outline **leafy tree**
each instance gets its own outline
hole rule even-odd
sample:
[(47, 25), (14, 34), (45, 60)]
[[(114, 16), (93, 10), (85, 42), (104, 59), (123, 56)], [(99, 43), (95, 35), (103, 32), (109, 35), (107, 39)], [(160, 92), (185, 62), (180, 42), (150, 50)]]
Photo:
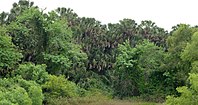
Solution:
[(190, 62), (181, 59), (181, 55), (187, 44), (188, 43), (191, 41), (191, 37), (197, 30), (197, 28), (191, 27), (188, 25), (184, 24), (180, 24), (171, 32), (171, 36), (169, 36), (167, 40), (168, 46), (168, 56), (167, 56), (165, 65), (163, 69), (165, 72), (164, 71), (164, 76), (166, 76), (166, 85), (170, 86), (171, 87), (167, 88), (171, 93), (175, 93), (175, 88), (181, 86), (185, 85), (188, 77), (188, 73), (190, 72), (191, 66)]
[(188, 42), (184, 50), (181, 55), (181, 58), (184, 60), (192, 62), (198, 60), (198, 32), (195, 32), (192, 36), (191, 41), (189, 44)]
[(81, 72), (85, 72), (85, 68), (84, 68), (87, 57), (87, 55), (81, 51), (81, 49), (80, 45), (74, 44), (72, 38), (72, 33), (70, 29), (67, 25), (67, 21), (62, 19), (58, 17), (58, 15), (54, 12), (53, 11), (48, 14), (44, 14), (37, 9), (32, 7), (26, 10), (20, 15), (16, 18), (16, 21), (14, 21), (8, 26), (9, 32), (9, 34), (13, 37), (13, 41), (15, 45), (19, 46), (19, 47), (23, 52), (24, 57), (23, 61), (30, 61), (36, 63), (41, 64), (45, 63), (47, 66), (47, 70), (49, 73), (58, 75), (63, 74), (69, 77), (71, 77), (71, 80), (77, 81), (82, 76), (76, 75), (74, 75)]
[[(71, 42), (73, 42), (72, 37), (72, 33), (69, 27), (67, 26), (66, 21), (62, 20), (57, 20), (52, 23), (48, 25), (46, 30), (47, 30), (48, 35), (50, 36), (48, 40), (48, 48), (44, 53), (44, 59), (48, 61), (47, 64), (49, 69), (50, 66), (51, 70), (59, 70), (58, 72), (56, 71), (49, 71), (52, 72), (55, 74), (65, 74), (69, 72), (65, 70), (75, 70), (80, 72), (79, 69), (83, 70), (85, 65), (86, 64), (84, 64), (87, 58), (87, 55), (81, 51), (81, 47), (78, 45)], [(57, 65), (52, 67), (50, 65)], [(53, 68), (54, 67), (56, 68)]]
[(42, 53), (46, 47), (46, 41), (47, 41), (46, 37), (47, 37), (44, 27), (45, 21), (44, 23), (44, 18), (42, 14), (39, 10), (34, 8), (30, 8), (30, 9), (25, 10), (22, 14), (17, 17), (17, 19), (8, 25), (9, 35), (12, 36), (13, 40), (13, 43), (19, 47), (23, 52), (24, 57), (23, 61), (27, 61), (38, 62), (38, 59), (42, 59), (40, 57)]
[[(160, 28), (155, 25), (149, 25), (153, 22), (149, 21), (146, 21), (139, 25), (133, 20), (129, 19), (124, 19), (119, 22), (120, 23), (113, 24), (103, 25), (98, 21), (93, 18), (84, 18), (86, 17), (81, 18), (75, 13), (70, 9), (63, 8), (59, 8), (55, 11), (57, 11), (61, 18), (65, 18), (68, 22), (68, 26), (71, 27), (72, 30), (74, 34), (74, 38), (76, 41), (76, 43), (82, 44), (82, 48), (85, 53), (86, 51), (86, 53), (88, 57), (88, 61), (86, 66), (88, 70), (91, 70), (100, 74), (104, 74), (106, 75), (109, 69), (112, 69), (115, 63), (116, 59), (116, 50), (119, 44), (123, 43), (125, 40), (129, 39), (129, 41), (134, 47), (138, 40), (143, 40), (144, 38), (148, 39), (156, 44), (160, 46), (165, 46), (165, 41), (167, 34), (168, 33), (161, 28)], [(147, 38), (145, 33), (149, 34)], [(143, 27), (147, 26), (147, 28)]]
[(39, 8), (36, 6), (34, 6), (34, 2), (31, 2), (27, 0), (20, 0), (16, 3), (17, 2), (13, 3), (13, 4), (11, 9), (9, 13), (4, 12), (0, 13), (0, 23), (1, 25), (5, 24), (3, 25), (9, 24), (14, 21), (15, 21), (18, 16), (22, 14), (22, 13), (28, 9), (33, 7), (34, 8)]
[(74, 12), (73, 13), (73, 9), (69, 8), (68, 9), (63, 7), (61, 9), (60, 7), (55, 10), (58, 14), (59, 14), (61, 18), (65, 18), (68, 22), (68, 26), (71, 27), (73, 32), (74, 32), (74, 36), (78, 34), (76, 33), (75, 32), (74, 30), (77, 30), (74, 28), (78, 28), (80, 27), (76, 27), (79, 23), (79, 19), (78, 15)]
[(165, 48), (167, 47), (166, 43), (167, 35), (168, 37), (168, 32), (164, 30), (164, 29), (157, 26), (154, 22), (147, 20), (143, 21), (142, 21), (140, 25), (138, 27), (138, 34), (142, 36), (144, 38), (149, 40), (154, 43), (158, 46), (160, 46), (164, 48)]
[[(132, 19), (125, 19), (121, 20), (117, 23), (104, 25), (99, 21), (93, 18), (79, 17), (72, 9), (62, 8), (57, 8), (56, 10), (46, 13), (41, 9), (34, 5), (34, 3), (26, 0), (19, 0), (19, 3), (14, 3), (12, 8), (9, 13), (4, 12), (0, 13), (0, 100), (0, 104), (6, 105), (14, 104), (41, 105), (45, 100), (44, 104), (56, 104), (57, 100), (61, 100), (65, 99), (74, 98), (83, 94), (93, 92), (92, 94), (110, 92), (114, 89), (115, 95), (120, 97), (143, 96), (144, 99), (150, 96), (160, 98), (167, 94), (172, 94), (176, 93), (175, 88), (179, 86), (188, 85), (192, 85), (189, 87), (176, 88), (181, 94), (176, 94), (180, 97), (168, 97), (167, 104), (195, 104), (197, 100), (192, 101), (192, 99), (197, 98), (196, 94), (197, 74), (192, 73), (197, 73), (198, 63), (198, 42), (198, 28), (183, 24), (179, 24), (169, 33), (162, 28), (158, 27), (153, 21), (146, 20), (138, 24)], [(189, 78), (190, 82), (186, 81), (189, 73), (191, 73)], [(79, 88), (79, 86), (84, 88)]]
[(82, 48), (83, 51), (86, 52), (86, 53), (88, 57), (87, 68), (88, 70), (92, 70), (99, 73), (103, 74), (104, 72), (103, 70), (108, 68), (108, 64), (109, 65), (106, 59), (109, 57), (107, 56), (109, 55), (105, 54), (105, 46), (107, 46), (107, 43), (103, 41), (107, 40), (105, 38), (105, 33), (106, 29), (104, 25), (101, 25), (99, 21), (98, 21), (93, 18), (88, 18), (82, 17), (84, 18), (80, 18), (80, 22), (78, 26), (77, 25), (77, 30), (74, 31), (75, 35), (76, 34), (74, 37), (76, 40), (76, 42), (83, 45)]
[(49, 36), (48, 41), (48, 45), (46, 51), (42, 54), (44, 54), (44, 58), (45, 62), (47, 65), (47, 69), (51, 74), (55, 74), (58, 75), (63, 74), (67, 76), (70, 80), (77, 82), (83, 77), (86, 72), (85, 64), (87, 60), (87, 55), (83, 52), (81, 50), (81, 46), (77, 44), (75, 44), (73, 39), (72, 36), (72, 32), (70, 28), (68, 27), (67, 22), (67, 21), (57, 17), (59, 16), (54, 12), (51, 12), (48, 17), (49, 21), (51, 21), (46, 28), (46, 32), (47, 32)]
[(187, 42), (189, 42), (193, 33), (195, 32), (193, 28), (192, 29), (189, 25), (183, 24), (181, 24), (173, 33), (172, 31), (172, 35), (168, 37), (167, 41), (168, 45), (168, 49), (169, 47), (168, 51), (172, 53), (174, 53), (179, 56), (184, 48), (186, 47)]
[(0, 24), (2, 25), (6, 23), (6, 19), (8, 15), (9, 14), (5, 12), (1, 12), (3, 13), (0, 13)]
[(158, 84), (152, 83), (160, 74), (157, 75), (157, 72), (161, 72), (160, 70), (160, 66), (163, 65), (163, 59), (164, 55), (163, 50), (159, 47), (155, 46), (154, 44), (147, 41), (142, 42), (144, 43), (138, 44), (134, 49), (130, 46), (129, 42), (125, 42), (123, 45), (119, 45), (118, 50), (118, 55), (116, 63), (116, 69), (114, 72), (114, 87), (117, 95), (119, 95), (122, 97), (129, 96), (133, 96), (140, 95), (141, 93), (145, 94), (148, 93), (149, 89), (154, 87), (157, 86), (163, 85), (162, 83), (158, 82)]
[(20, 54), (19, 50), (17, 50), (16, 46), (12, 43), (11, 38), (12, 37), (10, 37), (5, 33), (7, 32), (6, 28), (5, 28), (1, 26), (0, 27), (0, 75), (5, 75), (11, 70), (15, 67), (22, 57), (21, 52)]
[(122, 97), (126, 96), (130, 96), (139, 95), (138, 84), (140, 80), (141, 71), (138, 68), (138, 62), (136, 57), (138, 57), (137, 49), (133, 49), (127, 41), (124, 45), (120, 45), (118, 49), (120, 52), (118, 55), (116, 63), (115, 80), (114, 87), (117, 92), (116, 94), (120, 95)]
[(31, 2), (27, 0), (19, 0), (18, 3), (13, 3), (13, 7), (11, 9), (9, 15), (8, 13), (8, 17), (6, 21), (8, 23), (9, 23), (16, 20), (17, 16), (21, 15), (22, 13), (28, 9), (33, 7), (34, 8), (39, 8), (36, 6), (34, 6), (34, 2)]
[(197, 93), (198, 88), (197, 84), (198, 76), (197, 72), (198, 70), (197, 65), (198, 65), (197, 61), (198, 62), (197, 54), (198, 52), (196, 46), (197, 48), (198, 42), (197, 44), (198, 36), (197, 32), (196, 32), (192, 35), (190, 43), (187, 43), (186, 48), (185, 46), (183, 53), (182, 51), (181, 56), (182, 60), (187, 61), (193, 64), (190, 66), (192, 66), (191, 73), (189, 77), (190, 85), (192, 85), (188, 88), (187, 86), (179, 87), (177, 89), (178, 92), (182, 94), (178, 97), (170, 96), (167, 97), (166, 104), (169, 105), (177, 105), (175, 104), (182, 105), (188, 105), (186, 104), (192, 105), (196, 105), (198, 103), (197, 96), (198, 98)]

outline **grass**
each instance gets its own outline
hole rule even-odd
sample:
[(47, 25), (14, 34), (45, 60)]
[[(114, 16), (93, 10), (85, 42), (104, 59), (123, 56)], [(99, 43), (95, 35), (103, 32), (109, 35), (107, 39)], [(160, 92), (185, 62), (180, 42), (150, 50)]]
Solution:
[(95, 98), (97, 99), (89, 98), (91, 99), (86, 98), (82, 98), (70, 99), (71, 100), (65, 99), (64, 98), (62, 99), (57, 100), (54, 104), (48, 104), (51, 105), (165, 105), (162, 103), (160, 103), (146, 102), (134, 100), (127, 100), (111, 99), (99, 99)]
[(86, 104), (88, 103), (82, 104), (78, 104), (81, 105), (163, 105), (161, 104), (146, 102), (134, 102), (136, 101), (133, 102), (125, 100), (111, 100), (109, 101), (103, 101), (94, 103)]
[(83, 97), (78, 97), (69, 99), (67, 98), (61, 98), (50, 100), (52, 101), (51, 104), (46, 104), (49, 105), (165, 105), (162, 103), (146, 102), (143, 101), (139, 98), (132, 98), (123, 100), (117, 99), (113, 99), (110, 97), (105, 96), (101, 94), (96, 94), (98, 95), (90, 95)]
[[(68, 105), (165, 105), (161, 103), (148, 102), (144, 102), (140, 100), (133, 99), (129, 100), (124, 100), (114, 99), (110, 99), (106, 97), (83, 97), (85, 98), (80, 98), (72, 99), (68, 101)], [(63, 103), (62, 105), (64, 105)]]
[(123, 100), (117, 100), (113, 99), (115, 100), (99, 100), (94, 102), (92, 101), (82, 101), (74, 102), (70, 102), (69, 101), (70, 105), (164, 105), (162, 103), (158, 103), (146, 102), (135, 101)]

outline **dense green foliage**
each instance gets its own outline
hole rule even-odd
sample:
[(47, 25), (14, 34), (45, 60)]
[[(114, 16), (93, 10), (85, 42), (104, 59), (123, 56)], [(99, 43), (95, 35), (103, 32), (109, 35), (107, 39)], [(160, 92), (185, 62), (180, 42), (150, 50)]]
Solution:
[(163, 102), (168, 94), (166, 104), (171, 105), (195, 105), (198, 103), (197, 99), (198, 93), (197, 83), (198, 75), (198, 28), (184, 24), (180, 24), (174, 27), (170, 33), (159, 27), (154, 22), (146, 20), (138, 24), (133, 19), (125, 19), (121, 20), (117, 23), (104, 25), (93, 18), (80, 17), (71, 9), (61, 8), (45, 13), (45, 11), (34, 5), (34, 3), (26, 0), (19, 0), (19, 3), (14, 3), (12, 8), (8, 14), (4, 12), (0, 13), (0, 105), (39, 105), (74, 104), (72, 99), (78, 99), (83, 102), (80, 98), (94, 101), (93, 97), (102, 99), (111, 98), (121, 98), (140, 97), (147, 101), (154, 101)]
[(114, 86), (118, 95), (122, 97), (127, 96), (136, 96), (142, 94), (152, 94), (156, 91), (161, 90), (163, 90), (163, 84), (159, 83), (163, 81), (157, 78), (163, 75), (160, 74), (161, 70), (160, 66), (163, 65), (165, 54), (161, 48), (146, 40), (142, 42), (138, 44), (137, 44), (135, 48), (130, 47), (130, 45), (128, 41), (123, 44), (125, 45), (119, 45), (118, 50), (118, 55), (116, 61), (116, 70), (114, 73), (115, 75)]
[(8, 105), (12, 104), (21, 105), (42, 105), (43, 99), (44, 98), (43, 95), (41, 87), (35, 82), (33, 81), (29, 81), (25, 80), (20, 77), (16, 77), (7, 79), (5, 78), (0, 80), (1, 84), (0, 86), (0, 90), (1, 96), (0, 94), (1, 99), (0, 104), (5, 105), (3, 104), (8, 104)]
[(198, 90), (198, 74), (190, 74), (189, 78), (190, 80), (191, 85), (190, 88), (189, 88), (185, 86), (176, 88), (178, 89), (176, 90), (180, 93), (181, 93), (180, 97), (178, 97), (168, 96), (167, 99), (166, 104), (169, 105), (197, 105), (198, 101), (197, 99), (198, 97), (197, 88)]
[(20, 50), (17, 50), (15, 45), (12, 43), (11, 38), (11, 36), (10, 38), (7, 34), (6, 36), (6, 31), (7, 31), (5, 27), (1, 26), (0, 27), (0, 72), (1, 76), (7, 73), (13, 69), (15, 67), (22, 56), (20, 52), (18, 51)]
[(197, 98), (198, 96), (198, 92), (197, 94), (198, 88), (198, 58), (198, 54), (197, 48), (198, 42), (198, 35), (196, 31), (191, 37), (191, 41), (187, 43), (187, 44), (182, 53), (181, 54), (181, 58), (185, 61), (187, 61), (191, 63), (191, 68), (192, 68), (189, 74), (190, 75), (189, 78), (190, 86), (186, 86), (178, 87), (177, 90), (180, 94), (181, 93), (180, 97), (176, 97), (170, 96), (167, 97), (167, 102), (166, 100), (167, 105), (196, 105), (198, 102)]

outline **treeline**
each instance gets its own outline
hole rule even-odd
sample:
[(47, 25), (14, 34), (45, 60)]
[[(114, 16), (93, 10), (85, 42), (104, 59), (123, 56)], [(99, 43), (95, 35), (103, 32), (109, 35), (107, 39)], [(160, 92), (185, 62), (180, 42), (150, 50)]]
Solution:
[[(116, 97), (122, 99), (128, 97), (138, 96), (147, 101), (152, 101), (163, 102), (167, 96), (166, 104), (171, 105), (181, 104), (179, 105), (193, 105), (198, 103), (198, 82), (198, 53), (198, 28), (185, 24), (181, 24), (174, 26), (171, 32), (168, 32), (151, 21), (143, 21), (139, 24), (130, 19), (124, 19), (115, 24), (110, 24), (104, 25), (93, 18), (79, 17), (72, 9), (62, 8), (57, 8), (56, 10), (46, 13), (32, 2), (24, 0), (20, 0), (18, 3), (14, 3), (12, 8), (9, 13), (3, 12), (0, 15), (0, 105), (25, 105), (60, 104), (69, 104), (69, 99), (81, 97), (88, 97), (100, 94), (112, 98)], [(169, 95), (174, 95), (179, 97), (168, 96)]]

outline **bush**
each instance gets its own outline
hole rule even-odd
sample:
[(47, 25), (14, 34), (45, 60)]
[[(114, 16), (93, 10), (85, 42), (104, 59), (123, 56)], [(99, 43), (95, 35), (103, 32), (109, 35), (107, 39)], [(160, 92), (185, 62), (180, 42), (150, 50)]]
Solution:
[(44, 97), (43, 95), (41, 86), (34, 81), (28, 81), (20, 78), (20, 77), (15, 79), (17, 80), (15, 81), (18, 81), (19, 86), (23, 87), (27, 92), (30, 98), (31, 98), (32, 104), (33, 105), (42, 105), (42, 104)]
[(37, 83), (41, 84), (45, 82), (47, 80), (48, 74), (45, 70), (46, 69), (46, 65), (42, 64), (44, 65), (35, 65), (31, 63), (27, 63), (25, 64), (21, 64), (18, 69), (13, 73), (16, 75), (20, 75), (23, 79), (28, 80), (36, 81)]
[(43, 85), (42, 86), (44, 93), (45, 97), (45, 101), (49, 102), (53, 102), (51, 101), (53, 100), (60, 97), (65, 97), (70, 98), (79, 96), (79, 94), (78, 94), (80, 90), (80, 89), (76, 84), (72, 82), (67, 80), (64, 76), (61, 76), (49, 75), (49, 80)]
[(15, 104), (7, 100), (1, 100), (0, 103), (0, 105), (17, 105), (19, 104)]
[(0, 79), (0, 105), (14, 105), (12, 104), (21, 105), (42, 105), (43, 99), (44, 98), (43, 96), (41, 87), (36, 82), (32, 81), (27, 81), (19, 77), (14, 77), (16, 78), (12, 78), (6, 79), (8, 78), (2, 79)]
[(191, 84), (190, 88), (186, 87), (187, 86), (179, 87), (178, 86), (177, 90), (181, 95), (179, 97), (169, 96), (167, 97), (166, 104), (169, 105), (197, 105), (198, 101), (198, 74), (190, 74), (190, 75), (189, 79)]
[(43, 96), (41, 87), (33, 86), (32, 85), (29, 89), (29, 93), (28, 91), (29, 97), (30, 97), (32, 101), (32, 105), (42, 105), (42, 104), (44, 97)]
[(93, 72), (90, 72), (89, 70), (89, 76), (87, 78), (81, 79), (83, 80), (77, 83), (79, 84), (76, 84), (87, 91), (81, 94), (86, 96), (87, 92), (90, 91), (96, 90), (101, 92), (106, 95), (111, 96), (112, 96), (113, 92), (113, 91), (109, 85), (108, 84), (109, 81), (108, 81), (106, 76), (102, 76), (97, 74)]
[(5, 91), (0, 91), (1, 95), (0, 96), (1, 97), (0, 101), (0, 105), (7, 105), (5, 104), (10, 105), (14, 104), (21, 105), (32, 105), (32, 102), (27, 93), (25, 89), (21, 87), (17, 86), (16, 88), (16, 86), (8, 89), (2, 89)]

